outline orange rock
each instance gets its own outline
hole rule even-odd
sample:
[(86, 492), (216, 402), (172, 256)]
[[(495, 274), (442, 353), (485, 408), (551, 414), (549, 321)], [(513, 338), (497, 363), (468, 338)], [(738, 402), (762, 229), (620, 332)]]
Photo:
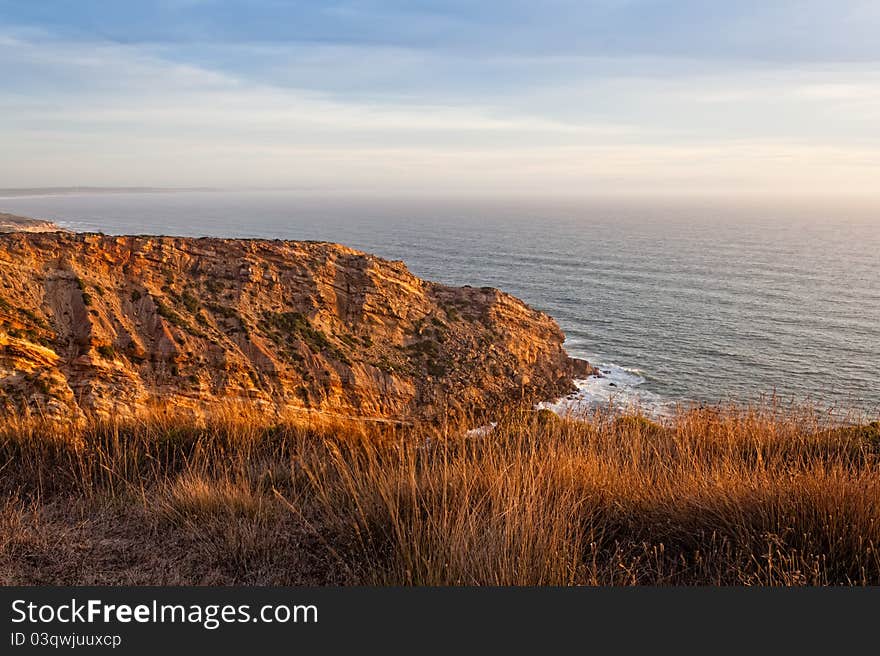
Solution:
[[(490, 288), (455, 288), (417, 279), (403, 265), (330, 243), (122, 236), (21, 232), (0, 235), (0, 404), (45, 409), (47, 396), (53, 408), (68, 408), (72, 416), (84, 413), (134, 412), (158, 401), (172, 400), (186, 407), (206, 407), (237, 398), (279, 407), (294, 406), (353, 416), (400, 419), (437, 418), (448, 412), (494, 408), (509, 400), (549, 398), (570, 391), (572, 375), (588, 372), (589, 364), (569, 359), (562, 346), (564, 336), (555, 321), (508, 294)], [(41, 391), (31, 390), (20, 372), (38, 370), (44, 373)]]

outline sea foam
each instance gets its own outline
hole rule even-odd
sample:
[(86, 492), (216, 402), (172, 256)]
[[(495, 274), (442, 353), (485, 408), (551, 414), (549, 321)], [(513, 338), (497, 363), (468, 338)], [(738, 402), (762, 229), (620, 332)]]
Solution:
[(596, 365), (603, 375), (574, 380), (576, 390), (569, 395), (551, 402), (547, 401), (538, 404), (537, 409), (548, 409), (561, 416), (576, 418), (585, 416), (601, 408), (617, 411), (636, 411), (659, 417), (668, 415), (673, 411), (672, 403), (659, 395), (643, 387), (647, 380), (639, 370), (628, 368), (612, 363), (601, 363)]

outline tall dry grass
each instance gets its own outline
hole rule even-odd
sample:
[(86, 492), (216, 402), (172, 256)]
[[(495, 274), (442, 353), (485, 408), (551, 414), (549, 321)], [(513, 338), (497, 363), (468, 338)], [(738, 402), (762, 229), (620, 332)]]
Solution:
[[(136, 420), (96, 422), (74, 428), (32, 421), (10, 422), (0, 428), (0, 488), (6, 501), (0, 524), (0, 570), (8, 581), (27, 579), (20, 534), (28, 530), (51, 542), (52, 533), (86, 526), (77, 539), (88, 541), (87, 531), (103, 531), (96, 515), (113, 512), (145, 543), (141, 559), (157, 560), (167, 573), (138, 581), (295, 583), (555, 585), (656, 584), (880, 585), (880, 424), (841, 425), (814, 411), (767, 406), (683, 410), (662, 425), (640, 417), (598, 412), (586, 421), (562, 420), (546, 413), (512, 411), (489, 433), (477, 434), (455, 427), (373, 425), (312, 417), (268, 420), (251, 410), (232, 408), (201, 421), (157, 412)], [(106, 583), (120, 580), (121, 563), (92, 556)], [(51, 527), (36, 525), (51, 513)]]

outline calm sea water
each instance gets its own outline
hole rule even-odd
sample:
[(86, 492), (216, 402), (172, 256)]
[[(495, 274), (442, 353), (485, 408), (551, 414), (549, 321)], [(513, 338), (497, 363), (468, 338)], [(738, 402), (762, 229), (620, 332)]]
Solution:
[(642, 403), (658, 410), (680, 400), (747, 401), (774, 393), (784, 400), (810, 401), (878, 415), (880, 408), (880, 214), (865, 208), (709, 201), (597, 201), (593, 202), (385, 199), (302, 192), (191, 192), (37, 196), (0, 199), (0, 210), (55, 220), (71, 229), (121, 234), (160, 234), (311, 239), (340, 242), (391, 259), (404, 260), (416, 275), (446, 283), (497, 286), (555, 317), (568, 336), (568, 351), (601, 365), (608, 376), (581, 383), (581, 394), (570, 402)]

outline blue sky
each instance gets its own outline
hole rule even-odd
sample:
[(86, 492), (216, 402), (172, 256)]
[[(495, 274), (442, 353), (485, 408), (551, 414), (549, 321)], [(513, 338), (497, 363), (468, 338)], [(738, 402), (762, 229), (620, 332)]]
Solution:
[(315, 2), (176, 0), (129, 2), (0, 1), (0, 135), (6, 156), (0, 159), (0, 186), (81, 185), (255, 186), (426, 192), (571, 194), (596, 193), (874, 193), (880, 158), (880, 9), (876, 1), (720, 2), (625, 0), (522, 2)]

